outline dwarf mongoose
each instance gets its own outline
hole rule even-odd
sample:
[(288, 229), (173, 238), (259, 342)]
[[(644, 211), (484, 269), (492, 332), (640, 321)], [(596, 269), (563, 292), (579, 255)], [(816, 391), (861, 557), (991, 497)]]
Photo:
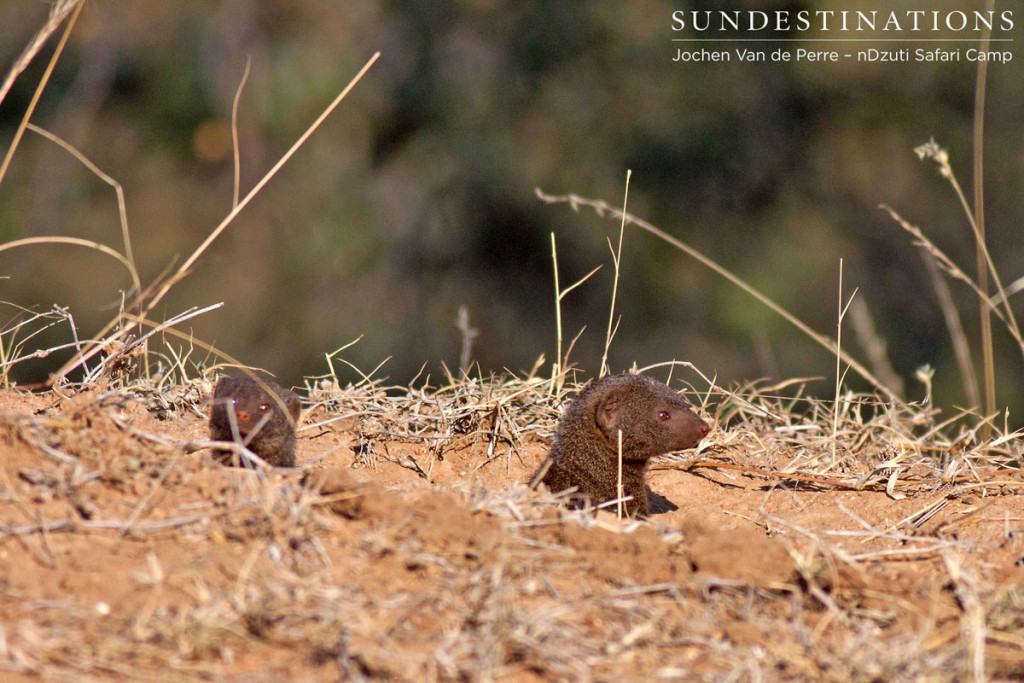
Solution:
[[(262, 379), (258, 382), (249, 376), (220, 378), (215, 388), (209, 425), (211, 439), (227, 441), (237, 440), (268, 463), (275, 466), (290, 467), (295, 465), (294, 447), (296, 427), (301, 410), (299, 397), (292, 391), (284, 388), (273, 381)], [(214, 457), (225, 464), (238, 464), (238, 455), (228, 450), (215, 450)], [(275, 393), (276, 397), (267, 392), (267, 388)]]
[(622, 483), (624, 493), (633, 498), (624, 505), (629, 515), (647, 516), (650, 512), (645, 483), (645, 473), (650, 458), (697, 445), (709, 430), (708, 425), (695, 414), (686, 400), (663, 383), (644, 375), (619, 374), (592, 381), (573, 400), (559, 423), (550, 455), (534, 475), (531, 486), (543, 480), (554, 493), (576, 486), (577, 490), (570, 498), (570, 505), (595, 504), (618, 498), (618, 432), (622, 434)]

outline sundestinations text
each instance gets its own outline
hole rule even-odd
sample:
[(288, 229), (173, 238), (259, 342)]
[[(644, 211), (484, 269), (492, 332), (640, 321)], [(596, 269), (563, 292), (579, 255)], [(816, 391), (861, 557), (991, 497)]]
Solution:
[(1010, 31), (1014, 28), (1014, 19), (1012, 10), (994, 11), (949, 11), (921, 10), (891, 11), (801, 10), (797, 11), (783, 10), (686, 11), (679, 10), (672, 12), (672, 31), (691, 29), (699, 32), (710, 31), (739, 31), (756, 32), (768, 30), (781, 32), (810, 30), (850, 32), (879, 31), (949, 31), (953, 32)]

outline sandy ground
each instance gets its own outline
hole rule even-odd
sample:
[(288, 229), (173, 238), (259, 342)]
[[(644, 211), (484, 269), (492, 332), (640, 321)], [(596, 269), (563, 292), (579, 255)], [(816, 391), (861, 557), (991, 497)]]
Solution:
[[(174, 444), (207, 437), (205, 417), (184, 405), (160, 411), (150, 400), (89, 392), (66, 398), (3, 391), (0, 402), (0, 678), (69, 680), (621, 680), (970, 680), (973, 675), (1012, 681), (1024, 677), (1024, 510), (1019, 474), (974, 485), (905, 472), (898, 490), (843, 490), (819, 483), (757, 477), (749, 469), (657, 463), (648, 478), (660, 512), (644, 523), (567, 511), (547, 492), (528, 492), (524, 484), (547, 451), (547, 433), (525, 432), (516, 450), (500, 439), (491, 451), (485, 433), (415, 439), (386, 433), (355, 417), (300, 431), (297, 469), (257, 473), (218, 466), (204, 451), (189, 453)], [(790, 453), (742, 454), (725, 448), (719, 462), (781, 469)], [(303, 418), (306, 426), (330, 416), (319, 408)]]

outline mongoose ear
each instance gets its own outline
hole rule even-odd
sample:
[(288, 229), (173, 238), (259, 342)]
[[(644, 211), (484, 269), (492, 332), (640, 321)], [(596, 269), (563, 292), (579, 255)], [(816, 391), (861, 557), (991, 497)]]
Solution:
[(620, 390), (610, 390), (597, 405), (596, 417), (596, 421), (599, 427), (604, 433), (609, 434), (616, 428), (619, 421), (618, 417), (623, 405), (623, 392)]
[(285, 400), (285, 404), (292, 419), (293, 424), (297, 422), (301, 413), (301, 404), (298, 396), (290, 392)]

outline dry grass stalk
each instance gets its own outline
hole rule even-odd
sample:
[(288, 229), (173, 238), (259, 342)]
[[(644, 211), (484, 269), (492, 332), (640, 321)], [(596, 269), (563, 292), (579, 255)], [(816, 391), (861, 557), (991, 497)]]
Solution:
[[(132, 287), (125, 296), (132, 296), (141, 291), (141, 284), (135, 263), (130, 234), (124, 193), (122, 185), (100, 169), (82, 153), (69, 143), (58, 136), (33, 124), (29, 123), (27, 128), (55, 143), (73, 156), (98, 178), (109, 185), (114, 189), (117, 201), (119, 218), (124, 248), (124, 256), (113, 252), (126, 266), (132, 278)], [(8, 245), (2, 245), (5, 249)], [(114, 251), (108, 250), (103, 253)]]
[(177, 270), (159, 289), (151, 300), (147, 302), (147, 311), (152, 310), (166, 295), (177, 281), (186, 276), (190, 269), (211, 244), (218, 238), (234, 219), (305, 143), (309, 138), (330, 115), (375, 63), (380, 55), (377, 51), (336, 97), (293, 144), (289, 149), (256, 184), (207, 237), (182, 264)]
[(602, 266), (598, 266), (564, 290), (560, 289), (555, 234), (551, 233), (552, 256), (555, 290), (556, 342), (556, 356), (552, 371), (552, 393), (559, 393), (565, 381), (565, 374), (569, 366), (569, 356), (576, 340), (582, 332), (578, 333), (563, 357), (562, 352), (563, 335), (562, 326), (561, 303), (563, 298), (576, 288), (582, 284), (598, 271)]
[(866, 355), (873, 373), (886, 383), (900, 398), (905, 396), (903, 380), (895, 371), (888, 357), (885, 339), (877, 332), (871, 314), (865, 301), (862, 297), (851, 300), (850, 311), (852, 328), (859, 345)]
[(843, 306), (842, 278), (843, 274), (843, 262), (840, 258), (839, 267), (839, 308), (837, 325), (836, 352), (835, 397), (833, 409), (832, 461), (834, 467), (836, 459), (836, 447), (837, 441), (835, 437), (838, 430), (840, 396), (842, 383), (841, 363), (842, 359), (840, 354), (842, 346), (842, 331), (843, 321), (850, 306), (856, 296), (856, 290), (851, 295), (849, 301)]
[[(920, 228), (909, 223), (890, 207), (884, 204), (879, 207), (888, 212), (893, 219), (907, 232), (914, 238), (913, 244), (921, 248), (934, 258), (936, 265), (949, 276), (964, 283), (969, 287), (980, 297), (981, 291), (975, 281), (968, 275), (949, 257), (930, 240), (923, 233)], [(1000, 307), (998, 299), (994, 301), (986, 298), (984, 303), (995, 316), (1003, 323), (1007, 330), (1018, 344), (1023, 356), (1024, 354), (1024, 338), (1014, 319), (1007, 303)]]
[(3, 102), (18, 76), (25, 70), (48, 39), (60, 26), (72, 11), (77, 11), (81, 5), (84, 5), (84, 0), (59, 0), (51, 6), (47, 22), (33, 38), (16, 61), (6, 76), (3, 84), (0, 88), (0, 103)]
[(969, 406), (981, 406), (976, 374), (971, 359), (969, 344), (948, 285), (941, 275), (939, 267), (930, 251), (921, 251), (921, 256), (926, 266), (944, 318), (953, 345), (954, 353), (961, 376), (961, 381)]
[(464, 305), (460, 305), (455, 326), (460, 330), (461, 340), (460, 361), (459, 368), (460, 374), (464, 376), (470, 372), (471, 368), (472, 346), (474, 341), (479, 335), (479, 331), (471, 327), (469, 317), (468, 307)]
[[(977, 64), (972, 138), (973, 144), (973, 185), (975, 242), (977, 279), (982, 298), (979, 308), (981, 339), (983, 354), (983, 371), (985, 390), (985, 414), (991, 415), (996, 412), (996, 392), (993, 341), (992, 337), (991, 318), (988, 307), (988, 271), (986, 266), (989, 261), (985, 237), (984, 192), (984, 121), (986, 80), (989, 62), (982, 60)], [(987, 52), (992, 31), (986, 27), (982, 32), (979, 50)], [(988, 441), (992, 430), (986, 424), (981, 431), (982, 439)], [(986, 8), (990, 13), (994, 11), (995, 0), (986, 0)], [(1000, 282), (998, 286), (1005, 303), (1006, 295)]]
[(628, 170), (625, 187), (618, 245), (617, 249), (613, 247), (609, 237), (608, 245), (612, 255), (614, 270), (613, 284), (609, 316), (604, 349), (602, 356), (598, 378), (603, 377), (610, 372), (607, 363), (608, 354), (615, 330), (619, 326), (615, 319), (615, 306), (617, 298), (624, 232), (626, 223), (629, 183), (632, 171)]
[(245, 69), (236, 91), (232, 104), (231, 118), (233, 173), (232, 207), (237, 207), (239, 202), (240, 184), (240, 150), (238, 128), (238, 111), (240, 99), (250, 72), (251, 62), (251, 57), (247, 57)]
[(624, 502), (625, 494), (622, 480), (623, 472), (622, 435), (622, 431), (620, 428), (617, 432), (617, 485), (616, 489), (618, 498), (616, 504), (616, 510), (617, 518), (622, 520), (624, 512)]

